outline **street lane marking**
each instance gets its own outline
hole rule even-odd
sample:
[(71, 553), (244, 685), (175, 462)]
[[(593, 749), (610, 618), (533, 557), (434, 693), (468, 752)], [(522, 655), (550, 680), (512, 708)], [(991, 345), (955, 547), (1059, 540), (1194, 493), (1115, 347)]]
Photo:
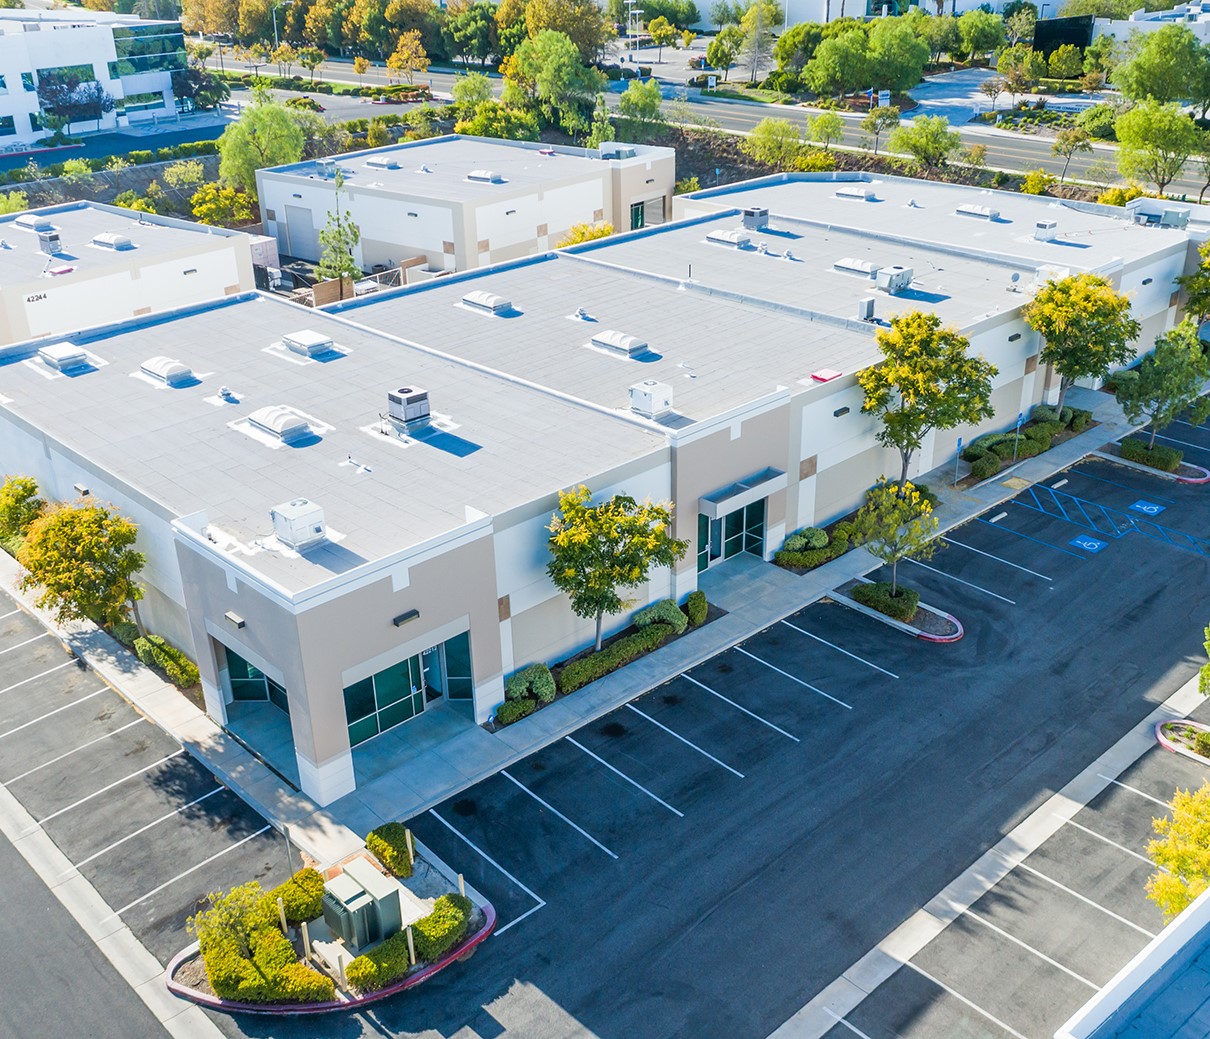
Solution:
[(177, 751), (98, 790), (61, 809), (60, 809), (38, 821), (40, 825), (60, 816), (104, 793), (177, 757), (184, 753), (183, 747)]
[(582, 828), (542, 798), (516, 779), (506, 770), (501, 770), (500, 774), (554, 814), (612, 858), (617, 860), (619, 856)]
[(976, 921), (1050, 965), (1089, 987), (1094, 991), (1100, 991), (1101, 986), (1091, 981), (996, 925), (971, 909), (967, 909), (963, 915)]
[(824, 1011), (838, 1023), (851, 1031), (861, 1039), (872, 1039), (869, 1035), (856, 1027), (842, 1017), (825, 1006)]
[(1148, 800), (1170, 811), (1172, 806), (1167, 802), (1146, 793), (1131, 785), (1105, 775), (1098, 773), (1098, 778), (1105, 780), (1117, 786), (1132, 792), (1139, 796)]
[(1022, 1034), (977, 1005), (954, 989), (940, 981), (922, 968), (910, 961), (905, 961), (904, 965), (908, 967), (991, 1022), (1004, 1030), (1017, 1039), (1029, 1039)]
[(1050, 884), (1074, 898), (1100, 911), (1106, 915), (1150, 938), (1154, 938), (1156, 934), (1130, 921), (1095, 901), (1064, 885), (1053, 878), (1022, 862), (1017, 864), (1016, 868), (1025, 871)]
[[(1145, 863), (1150, 866), (1156, 866), (1152, 861), (1142, 854), (1124, 846), (1101, 834), (1070, 819), (1063, 819), (1065, 823)], [(1164, 866), (1157, 867), (1165, 872), (1169, 872)]]
[(1015, 601), (975, 584), (913, 559), (907, 559), (908, 562), (976, 590), (1007, 603), (1011, 605), (1016, 605)]
[(676, 809), (652, 792), (629, 776), (578, 742), (568, 735), (567, 741), (652, 799), (679, 817), (684, 818), (683, 813)]
[(628, 708), (667, 733), (739, 778), (745, 778), (744, 774), (733, 768), (666, 726), (632, 705), (627, 703)]
[(87, 857), (76, 864), (77, 869), (116, 848), (128, 841), (161, 823), (178, 815), (187, 809), (202, 802), (227, 788), (219, 786), (207, 793), (154, 820)]
[(1050, 582), (1052, 578), (1041, 573), (1020, 565), (988, 552), (973, 547), (967, 544), (943, 536), (942, 540), (950, 544), (998, 561), (1013, 568), (1033, 575)]
[(10, 736), (57, 714), (87, 701), (107, 691), (108, 687), (104, 687), (90, 694), (86, 695), (23, 724), (0, 734), (0, 739)]
[[(1014, 535), (1075, 558), (1086, 560), (1086, 556), (1067, 550), (1026, 534), (1021, 533), (1009, 527), (997, 527), (997, 529)], [(995, 526), (995, 522), (984, 520), (980, 517), (975, 517), (976, 521)]]
[(686, 673), (682, 673), (682, 677), (761, 723), (797, 743), (801, 741), (795, 736), (755, 713), (709, 687)]
[(28, 683), (69, 666), (77, 661), (70, 659), (63, 663), (38, 674), (22, 680), (12, 685), (0, 690), (1, 695)]
[(184, 871), (116, 911), (112, 916), (119, 916), (152, 897), (169, 886), (245, 844), (271, 829), (271, 824), (266, 824), (262, 828)]
[(544, 907), (547, 903), (479, 847), (449, 823), (434, 810), (430, 809), (428, 813), (466, 844), (482, 858), (534, 900), (537, 904), (525, 913), (494, 931), (494, 936), (498, 936), (534, 912)]
[(781, 623), (802, 634), (834, 649), (849, 657), (862, 663), (890, 677), (898, 679), (898, 675), (879, 666), (794, 624), (786, 620), (782, 620)]
[(145, 721), (141, 716), (132, 721), (112, 731), (88, 741), (77, 747), (40, 764), (16, 776), (4, 781), (6, 783), (14, 783), (42, 769), (58, 762), (84, 749), (111, 737)]
[(852, 710), (852, 706), (827, 693), (766, 661), (739, 646), (735, 646), (736, 650), (752, 659), (833, 702), (847, 709)]
[(0, 656), (16, 650), (33, 642), (49, 636), (51, 633), (47, 631), (0, 651)]

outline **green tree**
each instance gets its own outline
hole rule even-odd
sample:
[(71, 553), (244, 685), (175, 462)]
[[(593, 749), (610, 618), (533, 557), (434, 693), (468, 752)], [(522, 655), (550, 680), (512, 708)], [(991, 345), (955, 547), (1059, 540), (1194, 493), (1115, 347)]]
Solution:
[(1184, 308), (1187, 314), (1192, 315), (1200, 324), (1210, 316), (1210, 241), (1202, 243), (1198, 249), (1200, 261), (1198, 268), (1189, 274), (1179, 277), (1177, 281), (1185, 295)]
[(1106, 78), (1121, 61), (1121, 46), (1114, 36), (1106, 34), (1098, 37), (1088, 46), (1084, 49), (1083, 62), (1084, 72), (1097, 71), (1103, 73)]
[(323, 51), (317, 47), (309, 46), (297, 50), (297, 62), (310, 73), (310, 85), (314, 86), (316, 70), (322, 65), (326, 57)]
[(662, 115), (662, 97), (659, 83), (653, 78), (645, 83), (639, 80), (633, 80), (619, 98), (618, 109), (621, 121), (629, 140), (639, 143), (649, 140), (666, 124)]
[(179, 199), (184, 200), (186, 191), (192, 193), (205, 180), (205, 169), (200, 159), (189, 159), (174, 163), (163, 170), (163, 178), (166, 184), (176, 191)]
[(1032, 41), (1036, 26), (1037, 12), (1027, 7), (1023, 7), (1009, 15), (1004, 15), (1004, 23), (1005, 35), (1009, 44), (1013, 45), (1026, 41)]
[(188, 920), (188, 930), (199, 940), (203, 953), (213, 946), (231, 943), (244, 958), (251, 958), (253, 939), (257, 932), (278, 926), (275, 912), (266, 899), (258, 881), (250, 881), (225, 893), (217, 892), (208, 895), (209, 907)]
[(689, 542), (672, 537), (672, 503), (640, 503), (627, 495), (617, 495), (597, 506), (591, 506), (591, 492), (583, 485), (559, 494), (559, 511), (551, 517), (549, 546), (551, 558), (546, 571), (557, 588), (567, 594), (575, 615), (596, 621), (595, 647), (601, 649), (603, 616), (617, 613), (631, 604), (619, 593), (646, 582), (651, 566), (671, 567), (684, 556)]
[(546, 30), (525, 41), (514, 54), (515, 80), (535, 101), (546, 118), (558, 124), (570, 135), (582, 132), (585, 125), (584, 109), (602, 88), (605, 79), (598, 71), (584, 67), (574, 42), (562, 32)]
[(831, 145), (839, 141), (843, 138), (845, 127), (844, 120), (837, 112), (825, 111), (810, 119), (807, 126), (807, 135), (810, 140), (820, 144), (825, 151), (830, 150)]
[(604, 93), (599, 93), (596, 99), (593, 115), (589, 131), (584, 143), (587, 148), (599, 149), (602, 144), (615, 139), (615, 132), (611, 115), (609, 111)]
[(880, 138), (883, 134), (898, 127), (900, 122), (900, 110), (894, 106), (871, 108), (862, 120), (860, 126), (862, 130), (869, 134), (873, 144), (873, 153), (877, 156)]
[(366, 140), (366, 146), (370, 148), (377, 148), (384, 147), (392, 143), (392, 137), (388, 127), (381, 117), (371, 119), (367, 125)]
[(1166, 922), (1173, 919), (1210, 886), (1210, 782), (1205, 782), (1196, 792), (1178, 789), (1174, 794), (1168, 816), (1153, 819), (1152, 825), (1159, 838), (1149, 842), (1146, 853), (1157, 868), (1147, 882), (1147, 896), (1164, 912)]
[(1027, 172), (1022, 182), (1020, 189), (1021, 193), (1032, 195), (1047, 195), (1058, 179), (1042, 167)]
[(1138, 34), (1128, 46), (1131, 55), (1110, 73), (1111, 82), (1129, 99), (1138, 101), (1149, 98), (1161, 103), (1176, 101), (1191, 96), (1191, 76), (1203, 60), (1201, 44), (1191, 30), (1183, 25), (1170, 24), (1153, 32)]
[(1052, 155), (1063, 158), (1064, 164), (1058, 183), (1063, 184), (1072, 157), (1077, 153), (1090, 153), (1092, 149), (1091, 139), (1086, 130), (1077, 126), (1060, 128), (1051, 147)]
[(917, 116), (910, 126), (900, 126), (892, 132), (889, 142), (890, 150), (911, 155), (927, 174), (943, 165), (962, 148), (962, 138), (958, 132), (950, 130), (948, 120), (943, 116)]
[(901, 18), (887, 18), (874, 21), (868, 34), (868, 52), (869, 68), (877, 86), (894, 91), (906, 91), (918, 84), (921, 80), (925, 66), (929, 58), (929, 45), (917, 37)]
[(974, 9), (964, 13), (957, 19), (957, 26), (962, 47), (965, 53), (974, 60), (976, 55), (985, 54), (998, 48), (1004, 43), (1005, 35), (1003, 19), (998, 15), (989, 13), (981, 9)]
[(530, 112), (510, 107), (498, 101), (490, 100), (480, 104), (471, 118), (458, 121), (455, 126), (455, 133), (508, 140), (529, 141), (539, 141), (540, 131), (536, 117)]
[(1062, 79), (1071, 79), (1080, 76), (1083, 70), (1083, 61), (1078, 47), (1072, 44), (1064, 44), (1054, 50), (1049, 57), (1048, 65), (1051, 77)]
[(251, 196), (232, 187), (210, 183), (206, 183), (199, 186), (190, 199), (190, 210), (199, 222), (216, 226), (238, 227), (252, 222), (254, 201)]
[(159, 213), (153, 200), (144, 196), (140, 196), (134, 189), (128, 189), (118, 194), (113, 200), (113, 204), (125, 208), (138, 212)]
[(1037, 83), (1047, 72), (1047, 62), (1042, 54), (1023, 44), (1018, 44), (1001, 52), (997, 61), (997, 71), (1004, 81), (1006, 87), (1013, 96), (1026, 91)]
[(360, 239), (360, 229), (350, 214), (341, 212), (340, 201), (344, 183), (343, 174), (338, 170), (335, 178), (334, 189), (335, 208), (329, 211), (325, 228), (319, 231), (318, 237), (322, 250), (320, 261), (315, 268), (315, 276), (321, 280), (357, 278), (364, 273), (352, 254)]
[(741, 143), (741, 149), (754, 160), (780, 170), (794, 169), (803, 151), (803, 141), (799, 128), (788, 120), (767, 116), (755, 126), (746, 140)]
[(389, 79), (396, 74), (402, 75), (409, 84), (413, 84), (415, 75), (428, 71), (430, 61), (423, 43), (421, 33), (417, 30), (410, 30), (400, 34), (394, 50), (386, 59)]
[(134, 579), (145, 563), (145, 556), (133, 548), (139, 531), (134, 523), (101, 504), (56, 505), (44, 511), (28, 528), (18, 560), (27, 572), (22, 582), (22, 589), (40, 589), (37, 606), (54, 611), (56, 622), (87, 618), (101, 625), (111, 625), (125, 619), (129, 607), (134, 609), (143, 592)]
[(471, 58), (479, 61), (481, 67), (485, 67), (488, 60), (496, 50), (496, 6), (487, 0), (479, 0), (459, 8), (453, 6), (447, 7), (447, 14), (443, 29), (451, 56), (461, 56), (467, 64)]
[[(364, 56), (359, 55), (354, 58), (353, 65), (354, 72), (358, 77), (360, 88), (363, 84), (363, 77), (369, 71), (372, 66), (370, 61)], [(296, 56), (291, 47), (291, 58), (296, 61)], [(286, 47), (290, 46), (288, 43), (281, 46)]]
[(816, 50), (814, 57), (803, 70), (802, 81), (810, 90), (819, 95), (833, 95), (840, 97), (868, 84), (868, 41), (864, 30), (853, 29), (838, 35), (824, 39)]
[(1007, 84), (1003, 77), (998, 75), (988, 77), (980, 83), (979, 88), (980, 92), (989, 98), (991, 102), (991, 111), (995, 113), (997, 98), (1006, 90)]
[(256, 197), (256, 170), (296, 162), (302, 157), (304, 145), (303, 133), (289, 111), (279, 104), (266, 103), (253, 105), (245, 110), (237, 121), (228, 125), (218, 140), (220, 159), (220, 175), (223, 181)]
[(756, 82), (762, 68), (772, 60), (774, 43), (773, 28), (777, 20), (777, 6), (769, 0), (752, 0), (740, 21), (739, 27), (743, 37), (739, 53), (744, 66), (750, 73), (750, 82)]
[(872, 555), (891, 568), (891, 597), (898, 597), (897, 566), (902, 559), (926, 559), (932, 556), (937, 546), (935, 536), (939, 525), (930, 501), (918, 488), (905, 480), (897, 487), (889, 482), (881, 482), (868, 492), (866, 502), (854, 517), (852, 543), (861, 545)]
[(1057, 408), (1061, 412), (1068, 389), (1080, 378), (1104, 378), (1113, 369), (1129, 362), (1133, 356), (1133, 342), (1141, 332), (1139, 322), (1133, 318), (1129, 299), (1115, 291), (1107, 279), (1099, 275), (1082, 273), (1047, 283), (1022, 310), (1026, 323), (1044, 337), (1045, 343), (1040, 353), (1040, 362), (1054, 366), (1061, 376)]
[(530, 40), (537, 40), (544, 32), (553, 31), (567, 36), (576, 47), (581, 65), (588, 65), (598, 59), (609, 41), (614, 35), (614, 30), (604, 17), (604, 11), (595, 0), (527, 0), (524, 19)]
[(1152, 429), (1147, 448), (1153, 448), (1159, 431), (1171, 425), (1189, 407), (1192, 424), (1200, 426), (1210, 415), (1210, 398), (1200, 396), (1203, 386), (1210, 377), (1210, 358), (1205, 354), (1196, 323), (1187, 318), (1178, 325), (1156, 339), (1154, 352), (1143, 359), (1135, 370), (1122, 373), (1118, 379), (1115, 395), (1130, 423), (1139, 424), (1145, 419)]
[(12, 191), (5, 194), (0, 192), (0, 214), (7, 214), (21, 212), (29, 208), (29, 200), (25, 192), (19, 191)]
[(991, 380), (999, 373), (995, 366), (980, 358), (968, 356), (969, 341), (952, 328), (944, 328), (935, 314), (916, 311), (895, 316), (889, 329), (879, 330), (876, 341), (884, 361), (859, 373), (857, 379), (864, 393), (863, 412), (877, 417), (883, 426), (875, 437), (884, 447), (897, 449), (901, 457), (900, 487), (906, 486), (911, 459), (931, 431), (976, 424), (991, 417)]
[(706, 53), (707, 61), (712, 67), (723, 72), (723, 79), (725, 83), (728, 79), (730, 67), (734, 63), (743, 41), (743, 34), (735, 25), (729, 25), (721, 30), (712, 41), (708, 44)]
[(563, 248), (608, 237), (614, 233), (614, 228), (612, 224), (606, 221), (595, 223), (583, 223), (573, 224), (562, 238), (558, 242), (555, 248)]
[(951, 15), (929, 15), (917, 21), (919, 35), (929, 48), (931, 63), (938, 64), (942, 53), (951, 54), (960, 44), (960, 37), (956, 18)]
[(657, 54), (657, 62), (662, 64), (662, 48), (672, 44), (679, 34), (676, 28), (671, 24), (667, 18), (661, 15), (650, 20), (647, 26), (647, 32), (658, 49)]
[(30, 527), (46, 508), (47, 502), (38, 495), (38, 485), (32, 477), (9, 476), (0, 488), (0, 544), (15, 555)]
[(1202, 142), (1202, 135), (1193, 120), (1175, 103), (1161, 103), (1148, 99), (1137, 104), (1116, 119), (1115, 128), (1119, 143), (1118, 160), (1119, 168), (1125, 177), (1139, 177), (1156, 184), (1159, 194), (1163, 194), (1168, 184), (1179, 176), (1188, 158), (1197, 151)]
[(774, 48), (774, 56), (778, 63), (778, 69), (798, 73), (813, 57), (816, 49), (823, 38), (823, 27), (815, 23), (804, 22), (792, 26), (778, 38)]
[(452, 87), (451, 93), (460, 113), (466, 116), (472, 116), (480, 104), (492, 98), (491, 80), (484, 73), (470, 73), (456, 78)]

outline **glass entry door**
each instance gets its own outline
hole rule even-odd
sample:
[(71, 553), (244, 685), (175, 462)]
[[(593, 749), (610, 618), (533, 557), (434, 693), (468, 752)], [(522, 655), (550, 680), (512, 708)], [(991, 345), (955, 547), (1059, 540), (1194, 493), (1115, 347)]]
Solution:
[(699, 513), (698, 533), (697, 570), (701, 572), (718, 562), (746, 552), (763, 557), (764, 551), (766, 507), (766, 498), (755, 502), (714, 519)]

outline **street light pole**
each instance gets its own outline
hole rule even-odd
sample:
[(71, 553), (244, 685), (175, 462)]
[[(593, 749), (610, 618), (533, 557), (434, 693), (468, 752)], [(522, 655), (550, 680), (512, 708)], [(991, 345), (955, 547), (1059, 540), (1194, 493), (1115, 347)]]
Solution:
[(294, 0), (281, 0), (281, 2), (275, 3), (272, 7), (272, 16), (274, 35), (274, 40), (275, 50), (280, 46), (276, 16), (276, 12), (280, 7), (293, 5)]

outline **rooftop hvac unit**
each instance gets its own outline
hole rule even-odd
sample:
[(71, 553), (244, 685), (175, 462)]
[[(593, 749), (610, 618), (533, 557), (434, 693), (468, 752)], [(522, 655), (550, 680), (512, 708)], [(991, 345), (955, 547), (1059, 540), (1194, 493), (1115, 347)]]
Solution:
[(611, 159), (615, 160), (632, 159), (636, 157), (637, 153), (635, 148), (631, 146), (614, 142), (605, 142), (601, 144), (600, 151), (602, 159)]
[(400, 882), (382, 874), (364, 859), (354, 859), (345, 865), (341, 874), (326, 883), (323, 899), (324, 920), (352, 951), (357, 952), (369, 944), (397, 933), (404, 927)]
[(171, 386), (193, 381), (193, 372), (189, 367), (180, 362), (164, 356), (157, 356), (148, 359), (140, 365), (141, 372)]
[(251, 414), (247, 420), (253, 427), (277, 437), (284, 442), (288, 442), (310, 436), (312, 432), (306, 419), (298, 415), (286, 406), (277, 405), (261, 408)]
[(39, 247), (41, 252), (49, 256), (53, 256), (58, 254), (62, 251), (60, 235), (57, 231), (38, 231)]
[(648, 379), (629, 387), (630, 406), (633, 411), (648, 418), (658, 418), (671, 412), (673, 405), (673, 390), (670, 385), (652, 379)]
[(280, 343), (290, 351), (306, 357), (313, 357), (331, 352), (334, 348), (333, 340), (329, 337), (312, 330), (306, 329), (283, 334)]
[(1053, 220), (1038, 220), (1035, 224), (1034, 238), (1039, 241), (1046, 242), (1050, 242), (1055, 240), (1057, 236), (1057, 221)]
[(113, 232), (104, 232), (93, 236), (91, 244), (98, 247), (114, 250), (128, 250), (134, 248), (132, 241), (128, 236)]
[(468, 173), (466, 179), (473, 182), (482, 183), (500, 184), (505, 182), (503, 175), (496, 171), (479, 169), (481, 170), (473, 170)]
[(316, 170), (319, 175), (323, 177), (334, 177), (337, 169), (336, 160), (329, 158), (321, 158), (316, 161)]
[(409, 387), (405, 386), (388, 392), (388, 408), (390, 417), (405, 424), (408, 429), (421, 428), (429, 423), (431, 416), (431, 410), (428, 392), (418, 387)]
[(867, 185), (861, 184), (852, 184), (840, 187), (835, 192), (835, 197), (842, 199), (853, 200), (870, 201), (875, 198), (875, 193), (873, 188)]
[(769, 222), (769, 212), (767, 208), (763, 207), (748, 207), (743, 210), (743, 226), (750, 230), (763, 230), (768, 228)]
[(744, 228), (715, 229), (707, 233), (706, 240), (713, 243), (725, 245), (737, 248), (746, 248), (750, 243), (750, 236)]
[(991, 221), (999, 220), (1000, 215), (999, 210), (990, 207), (972, 204), (964, 204), (958, 206), (955, 211), (956, 215), (966, 216)]
[(27, 213), (17, 216), (13, 222), (17, 226), (26, 230), (37, 231), (46, 231), (53, 230), (53, 225), (47, 216), (33, 213)]
[(485, 313), (497, 315), (509, 312), (513, 309), (512, 302), (504, 297), (482, 290), (476, 290), (465, 294), (462, 298), (462, 303), (471, 309)]
[(298, 498), (273, 507), (270, 511), (274, 532), (278, 540), (296, 550), (300, 550), (323, 541), (326, 537), (326, 525), (323, 509), (318, 505), (305, 498)]
[(389, 155), (377, 155), (369, 157), (366, 161), (366, 166), (371, 168), (392, 170), (401, 168), (399, 162), (394, 158)]
[(896, 294), (909, 288), (914, 276), (914, 269), (896, 265), (880, 268), (876, 275), (876, 283), (879, 288), (891, 294)]
[(38, 354), (41, 360), (49, 366), (59, 371), (66, 371), (76, 368), (87, 366), (89, 361), (85, 352), (82, 348), (70, 343), (59, 343), (40, 348)]
[(1161, 214), (1159, 223), (1161, 227), (1166, 227), (1183, 228), (1187, 227), (1189, 220), (1189, 210), (1182, 208), (1165, 208)]
[(628, 357), (633, 357), (646, 353), (648, 349), (648, 343), (636, 337), (616, 330), (602, 330), (592, 336), (590, 341), (592, 346)]
[(876, 301), (874, 297), (866, 297), (859, 299), (858, 303), (857, 316), (859, 320), (868, 322), (874, 320), (875, 306)]

